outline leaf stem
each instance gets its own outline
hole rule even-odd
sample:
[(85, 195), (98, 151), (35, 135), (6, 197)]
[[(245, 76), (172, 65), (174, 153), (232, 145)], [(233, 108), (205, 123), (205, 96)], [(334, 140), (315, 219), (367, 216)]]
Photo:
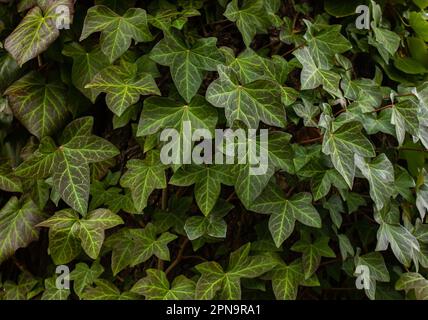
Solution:
[(306, 140), (300, 141), (299, 144), (310, 144), (316, 142), (322, 141), (323, 137), (324, 136), (321, 136), (319, 137)]
[(175, 260), (173, 261), (167, 269), (165, 273), (167, 275), (179, 264), (182, 259), (184, 250), (189, 242), (189, 238), (185, 238), (182, 242), (180, 246), (180, 249)]

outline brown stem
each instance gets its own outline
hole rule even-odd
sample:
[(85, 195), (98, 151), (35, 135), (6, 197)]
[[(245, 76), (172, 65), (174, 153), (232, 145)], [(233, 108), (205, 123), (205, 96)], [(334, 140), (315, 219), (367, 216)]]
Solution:
[(167, 276), (181, 261), (183, 256), (183, 253), (186, 247), (189, 242), (189, 238), (185, 238), (182, 242), (180, 246), (180, 249), (175, 260), (173, 261), (167, 269), (165, 273), (166, 273)]
[(157, 269), (159, 270), (163, 270), (164, 268), (164, 262), (159, 258), (158, 257), (157, 264)]
[(385, 106), (384, 106), (380, 108), (373, 110), (372, 113), (374, 113), (387, 109), (394, 107), (394, 104), (390, 104)]
[(405, 147), (401, 148), (397, 148), (401, 151), (408, 151), (423, 152), (428, 152), (428, 150), (424, 149), (413, 148), (409, 147)]
[(162, 201), (161, 206), (163, 211), (165, 211), (167, 209), (168, 197), (167, 188), (164, 188), (162, 191)]
[(303, 47), (305, 45), (303, 44), (300, 45), (288, 51), (283, 54), (282, 53), (282, 57), (284, 57), (293, 52), (296, 50), (297, 50)]
[[(396, 97), (403, 97), (410, 96), (414, 96), (414, 94), (412, 93), (407, 93), (405, 94), (400, 94), (393, 96)], [(385, 100), (389, 100), (390, 98), (390, 96), (386, 96), (382, 98)]]
[(324, 136), (321, 136), (316, 138), (300, 141), (299, 144), (308, 144), (316, 142), (322, 141), (323, 137)]

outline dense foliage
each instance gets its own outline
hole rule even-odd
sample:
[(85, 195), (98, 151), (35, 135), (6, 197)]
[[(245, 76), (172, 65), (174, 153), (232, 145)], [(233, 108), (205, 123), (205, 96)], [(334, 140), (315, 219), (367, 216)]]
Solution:
[[(428, 42), (427, 0), (159, 0), (1, 0), (0, 108), (0, 299), (366, 299), (428, 299), (428, 176), (426, 161), (428, 154)], [(182, 133), (189, 121), (194, 129), (268, 129), (268, 166), (263, 175), (251, 175), (251, 163), (167, 165), (160, 161), (163, 129), (173, 128)], [(63, 264), (70, 268), (71, 288), (58, 286), (56, 269)], [(366, 18), (369, 28), (358, 28), (357, 19)], [(358, 5), (366, 5), (368, 12), (355, 13)]]

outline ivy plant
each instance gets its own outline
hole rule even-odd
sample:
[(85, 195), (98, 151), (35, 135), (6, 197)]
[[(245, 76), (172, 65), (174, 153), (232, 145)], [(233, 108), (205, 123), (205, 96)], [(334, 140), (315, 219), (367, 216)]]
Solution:
[[(428, 299), (428, 0), (372, 0), (350, 1), (328, 0), (129, 0), (125, 1), (105, 0), (0, 0), (0, 300), (70, 300), (309, 299)], [(229, 137), (235, 144), (225, 152), (229, 162), (207, 157), (225, 146), (216, 140), (218, 133), (244, 133), (253, 150), (236, 135)], [(57, 270), (66, 270), (72, 283), (69, 288), (57, 287)], [(264, 169), (255, 175), (250, 160), (254, 150)], [(179, 140), (169, 139), (168, 133), (175, 132)]]

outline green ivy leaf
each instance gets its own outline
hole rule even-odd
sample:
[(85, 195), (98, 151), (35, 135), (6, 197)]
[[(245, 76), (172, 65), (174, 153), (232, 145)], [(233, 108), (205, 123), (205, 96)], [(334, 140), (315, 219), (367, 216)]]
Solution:
[(10, 281), (6, 281), (3, 286), (5, 293), (2, 299), (11, 300), (28, 300), (31, 295), (30, 294), (31, 290), (39, 283), (29, 272), (24, 272), (19, 275), (17, 284)]
[(195, 184), (195, 197), (198, 205), (204, 215), (208, 216), (214, 207), (220, 195), (221, 188), (221, 184), (232, 186), (234, 183), (234, 177), (227, 168), (227, 166), (216, 165), (210, 166), (198, 166), (194, 165), (189, 167), (178, 170), (173, 176), (170, 181), (170, 184), (178, 186), (189, 186)]
[(205, 236), (216, 238), (226, 238), (227, 230), (227, 224), (223, 217), (228, 214), (229, 211), (232, 210), (233, 206), (223, 200), (220, 199), (208, 217), (202, 216), (193, 216), (187, 219), (184, 226), (187, 236), (191, 241), (198, 239)]
[(396, 290), (405, 290), (407, 291), (414, 290), (416, 298), (419, 300), (428, 300), (428, 281), (421, 274), (412, 272), (408, 272), (402, 274), (397, 282), (395, 286)]
[(373, 300), (375, 298), (376, 286), (376, 281), (385, 282), (390, 282), (390, 276), (383, 257), (379, 252), (372, 252), (361, 256), (357, 255), (355, 258), (355, 265), (356, 267), (360, 266), (364, 266), (368, 268), (370, 273), (368, 274), (370, 282), (370, 287), (365, 291), (369, 298)]
[(111, 66), (106, 68), (99, 72), (85, 88), (93, 90), (96, 96), (103, 92), (107, 92), (106, 101), (107, 105), (112, 112), (119, 117), (131, 106), (135, 104), (139, 101), (141, 95), (160, 95), (160, 92), (151, 74), (145, 73), (139, 74), (137, 71), (137, 65), (133, 64), (124, 64), (121, 66)]
[(82, 295), (82, 300), (105, 300), (109, 301), (114, 300), (138, 300), (139, 298), (137, 295), (130, 292), (122, 292), (114, 285), (108, 281), (103, 279), (95, 280), (96, 287), (90, 287), (85, 290)]
[(418, 112), (418, 107), (417, 103), (413, 100), (405, 100), (394, 105), (392, 111), (391, 124), (395, 125), (397, 138), (400, 145), (400, 147), (403, 143), (405, 138), (406, 132), (408, 132), (413, 135), (417, 137), (419, 129)]
[(15, 116), (20, 120), (30, 133), (39, 138), (45, 137), (57, 132), (64, 124), (67, 118), (68, 114), (66, 103), (66, 90), (63, 84), (57, 81), (55, 82), (48, 81), (40, 74), (35, 72), (31, 72), (14, 83), (6, 90), (5, 95), (8, 96), (9, 102)]
[(94, 103), (98, 95), (95, 89), (86, 89), (85, 86), (91, 82), (98, 73), (109, 65), (108, 59), (104, 55), (98, 47), (88, 52), (78, 43), (73, 42), (73, 43), (66, 45), (62, 53), (66, 56), (73, 58), (72, 78), (73, 84), (88, 98)]
[(357, 155), (355, 157), (355, 163), (365, 177), (369, 181), (371, 198), (372, 198), (376, 205), (377, 210), (381, 210), (384, 206), (388, 204), (394, 191), (394, 169), (390, 161), (384, 153), (369, 162)]
[(112, 256), (112, 269), (114, 276), (129, 265), (133, 267), (148, 260), (154, 255), (160, 259), (166, 261), (170, 261), (170, 255), (168, 247), (169, 243), (177, 238), (177, 236), (167, 232), (162, 233), (159, 237), (157, 236), (158, 232), (156, 227), (152, 224), (148, 224), (144, 229), (125, 229), (118, 237), (113, 237), (110, 241), (113, 249)]
[(164, 272), (156, 269), (148, 269), (146, 277), (140, 280), (132, 287), (131, 292), (133, 292), (142, 295), (147, 299), (152, 300), (194, 300), (195, 283), (191, 280), (182, 275), (175, 278), (171, 285)]
[(279, 248), (282, 244), (291, 234), (294, 230), (296, 220), (306, 225), (317, 228), (321, 228), (321, 218), (319, 214), (312, 205), (312, 196), (307, 193), (301, 193), (296, 195), (289, 199), (285, 198), (280, 189), (271, 184), (253, 204), (250, 208), (256, 212), (271, 214), (269, 221), (269, 228), (276, 246)]
[(69, 0), (61, 0), (57, 1), (51, 1), (47, 3), (47, 6), (35, 6), (29, 11), (18, 26), (9, 36), (5, 42), (5, 47), (21, 67), (26, 62), (36, 57), (47, 49), (60, 35), (60, 31), (57, 26), (58, 21), (60, 14), (57, 9), (60, 6), (67, 6), (72, 13), (73, 11), (73, 1)]
[(123, 187), (131, 189), (132, 197), (136, 208), (140, 213), (147, 206), (147, 202), (150, 195), (155, 189), (164, 189), (167, 185), (165, 174), (166, 166), (159, 162), (159, 153), (153, 153), (144, 160), (132, 160), (127, 163), (128, 171), (122, 176), (121, 181), (122, 188)]
[(49, 278), (45, 280), (45, 290), (42, 295), (41, 300), (53, 300), (57, 301), (62, 300), (67, 300), (71, 293), (69, 289), (58, 289), (56, 283), (56, 275), (55, 277)]
[(3, 190), (9, 192), (23, 192), (22, 185), (20, 179), (16, 177), (11, 168), (9, 163), (5, 163), (0, 165), (0, 190)]
[(210, 103), (219, 108), (225, 108), (225, 114), (229, 124), (232, 125), (236, 120), (240, 120), (250, 128), (257, 128), (260, 121), (273, 126), (281, 127), (285, 127), (286, 123), (285, 111), (282, 105), (280, 88), (272, 81), (261, 80), (253, 82), (249, 84), (243, 85), (238, 82), (235, 75), (231, 69), (220, 65), (218, 66), (219, 78), (211, 83), (207, 90), (206, 98)]
[(308, 47), (304, 47), (297, 50), (293, 53), (299, 61), (303, 67), (301, 74), (301, 90), (308, 90), (315, 89), (322, 85), (325, 90), (333, 95), (340, 97), (343, 96), (339, 88), (339, 84), (341, 79), (340, 75), (322, 66), (317, 64), (315, 58), (314, 60), (313, 54)]
[(84, 118), (73, 121), (64, 131), (63, 134), (64, 140), (71, 139), (57, 148), (55, 142), (49, 138), (42, 140), (38, 150), (33, 156), (18, 167), (15, 174), (23, 177), (32, 178), (35, 174), (40, 178), (44, 178), (52, 175), (55, 188), (63, 200), (74, 209), (83, 215), (86, 215), (88, 204), (90, 184), (90, 174), (89, 163), (100, 162), (114, 157), (118, 154), (118, 150), (109, 142), (96, 136), (89, 134), (92, 130), (92, 122), (91, 118)]
[(202, 83), (204, 71), (216, 71), (218, 65), (222, 63), (222, 56), (216, 46), (217, 38), (204, 38), (196, 40), (192, 46), (187, 45), (183, 39), (175, 32), (165, 33), (165, 38), (156, 45), (151, 52), (150, 57), (153, 60), (162, 65), (169, 66), (174, 83), (181, 96), (189, 103), (196, 94)]
[(35, 226), (44, 219), (42, 214), (34, 202), (30, 200), (19, 200), (15, 197), (12, 197), (0, 211), (0, 264), (15, 253), (19, 248), (23, 248), (27, 246), (32, 242), (39, 239), (38, 238), (39, 233)]
[(54, 216), (38, 225), (40, 227), (45, 227), (49, 228), (50, 249), (53, 260), (58, 264), (65, 264), (73, 260), (80, 252), (79, 243), (89, 257), (93, 259), (97, 258), (100, 252), (104, 239), (104, 231), (112, 228), (123, 223), (122, 219), (108, 210), (104, 209), (98, 209), (91, 212), (83, 219), (79, 219), (79, 215), (72, 210), (67, 209), (57, 212)]
[(306, 280), (310, 278), (314, 274), (318, 268), (320, 264), (322, 257), (335, 258), (336, 256), (333, 250), (328, 246), (329, 238), (327, 237), (322, 237), (312, 243), (307, 241), (304, 239), (297, 242), (292, 246), (291, 250), (302, 253), (302, 261), (304, 273), (304, 279)]
[(130, 8), (122, 17), (107, 7), (100, 5), (89, 8), (85, 21), (80, 39), (81, 41), (87, 38), (92, 34), (97, 32), (101, 32), (100, 42), (102, 51), (108, 58), (110, 62), (113, 62), (127, 51), (131, 45), (132, 39), (136, 42), (144, 42), (151, 41), (153, 38), (148, 27), (146, 11), (140, 8)]
[(101, 275), (104, 271), (104, 269), (98, 262), (94, 262), (90, 268), (86, 263), (78, 263), (75, 268), (70, 274), (70, 280), (73, 280), (73, 287), (75, 291), (80, 297), (86, 288), (94, 284), (94, 283)]
[[(320, 28), (316, 25), (314, 25), (305, 19), (305, 23), (308, 27), (308, 30), (305, 36), (311, 57), (313, 58), (316, 64), (321, 68), (330, 68), (333, 64), (334, 55), (343, 53), (351, 49), (352, 47), (350, 43), (340, 32), (342, 25), (331, 25)], [(298, 60), (303, 64), (302, 61)]]
[(400, 225), (394, 225), (386, 223), (382, 223), (378, 231), (377, 236), (378, 241), (376, 249), (378, 251), (383, 251), (388, 249), (389, 243), (393, 252), (397, 259), (405, 266), (409, 266), (411, 262), (415, 257), (416, 253), (420, 251), (420, 247), (418, 242), (416, 238), (404, 227)]
[(251, 1), (245, 0), (240, 7), (238, 0), (232, 0), (228, 5), (224, 14), (230, 21), (236, 22), (236, 24), (243, 37), (244, 42), (247, 47), (249, 47), (254, 37), (258, 33), (265, 33), (267, 29), (271, 24), (269, 17), (266, 11), (265, 4), (264, 0), (257, 0)]
[(276, 268), (272, 272), (272, 286), (276, 299), (281, 300), (296, 300), (298, 292), (299, 285), (304, 279), (303, 269), (301, 261), (295, 259), (291, 264), (287, 265), (283, 263)]
[(371, 143), (361, 132), (362, 124), (355, 122), (349, 122), (344, 124), (332, 131), (329, 130), (324, 136), (323, 145), (323, 151), (326, 155), (330, 155), (332, 161), (334, 166), (343, 177), (350, 188), (352, 188), (355, 174), (355, 170), (354, 153), (363, 157), (374, 157), (375, 155), (374, 149)]
[(207, 103), (203, 97), (199, 96), (195, 96), (189, 104), (182, 102), (176, 102), (170, 99), (166, 98), (150, 97), (144, 101), (144, 106), (139, 123), (137, 135), (140, 136), (145, 136), (154, 134), (165, 128), (170, 129), (175, 128), (182, 138), (185, 139), (184, 128), (184, 122), (189, 120), (193, 134), (195, 129), (205, 129), (210, 131), (217, 125), (217, 113), (215, 109)]
[(220, 299), (234, 300), (241, 298), (241, 286), (240, 282), (241, 278), (255, 278), (271, 270), (278, 262), (270, 256), (249, 256), (250, 250), (250, 244), (247, 244), (231, 254), (228, 268), (225, 272), (222, 267), (216, 262), (206, 262), (195, 266), (201, 275), (196, 285), (196, 299), (208, 300), (213, 299), (218, 292)]

